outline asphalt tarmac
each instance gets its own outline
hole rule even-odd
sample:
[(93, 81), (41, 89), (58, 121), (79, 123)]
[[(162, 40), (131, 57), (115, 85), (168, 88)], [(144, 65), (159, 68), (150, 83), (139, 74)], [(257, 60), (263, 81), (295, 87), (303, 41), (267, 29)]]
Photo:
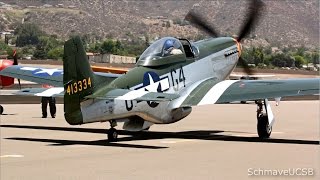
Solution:
[[(263, 141), (257, 138), (255, 112), (257, 107), (253, 104), (236, 104), (214, 105), (195, 107), (190, 116), (176, 123), (167, 125), (155, 125), (151, 127), (149, 132), (135, 133), (124, 131), (119, 131), (119, 141), (115, 143), (106, 142), (106, 131), (109, 127), (109, 123), (96, 123), (77, 126), (68, 125), (65, 121), (63, 115), (63, 105), (57, 104), (58, 111), (56, 119), (48, 118), (42, 120), (40, 104), (2, 104), (5, 109), (5, 114), (0, 116), (1, 126), (1, 180), (27, 179), (34, 180), (64, 179), (69, 180), (82, 179), (86, 180), (107, 179), (247, 179), (280, 179), (284, 178), (295, 179), (319, 179), (320, 170), (319, 127), (319, 101), (286, 101), (277, 106), (272, 101), (272, 105), (276, 120), (271, 138)], [(287, 170), (291, 171), (291, 175), (278, 175)], [(117, 129), (121, 130), (122, 124), (119, 124)], [(308, 176), (301, 176), (307, 173)]]

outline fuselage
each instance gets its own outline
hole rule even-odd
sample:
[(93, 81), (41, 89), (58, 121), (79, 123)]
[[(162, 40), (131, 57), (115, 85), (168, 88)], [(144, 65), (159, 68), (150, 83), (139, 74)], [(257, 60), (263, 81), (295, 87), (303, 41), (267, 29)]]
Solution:
[(199, 41), (192, 44), (199, 51), (195, 57), (189, 58), (184, 54), (177, 56), (178, 59), (173, 59), (174, 55), (170, 56), (173, 62), (171, 65), (166, 58), (160, 58), (156, 61), (162, 61), (167, 62), (161, 66), (161, 62), (156, 62), (158, 66), (139, 65), (120, 77), (111, 82), (105, 89), (116, 88), (120, 88), (141, 91), (158, 92), (179, 94), (180, 97), (171, 101), (155, 102), (142, 101), (106, 100), (89, 100), (81, 103), (81, 110), (83, 117), (83, 123), (87, 123), (101, 121), (115, 120), (134, 116), (138, 116), (149, 122), (160, 124), (173, 123), (185, 117), (191, 113), (191, 107), (180, 107), (185, 98), (185, 92), (194, 90), (199, 83), (209, 79), (217, 83), (226, 79), (235, 67), (239, 58), (240, 48), (238, 43), (232, 38), (226, 37), (222, 38), (217, 38)]

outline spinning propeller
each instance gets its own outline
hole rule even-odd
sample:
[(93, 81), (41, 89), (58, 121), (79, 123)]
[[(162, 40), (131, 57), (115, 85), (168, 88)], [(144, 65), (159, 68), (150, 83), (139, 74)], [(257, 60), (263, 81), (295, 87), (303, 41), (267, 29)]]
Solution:
[[(264, 4), (261, 0), (250, 0), (249, 8), (248, 9), (243, 23), (238, 34), (238, 36), (235, 40), (239, 43), (240, 43), (242, 39), (246, 37), (255, 26), (256, 26), (261, 14)], [(185, 20), (189, 21), (191, 24), (212, 36), (213, 37), (219, 37), (219, 35), (213, 26), (209, 25), (199, 14), (197, 14), (192, 10), (186, 15)], [(244, 60), (240, 57), (238, 61), (244, 68), (245, 72), (249, 75), (253, 75), (253, 72), (249, 67), (246, 61)]]

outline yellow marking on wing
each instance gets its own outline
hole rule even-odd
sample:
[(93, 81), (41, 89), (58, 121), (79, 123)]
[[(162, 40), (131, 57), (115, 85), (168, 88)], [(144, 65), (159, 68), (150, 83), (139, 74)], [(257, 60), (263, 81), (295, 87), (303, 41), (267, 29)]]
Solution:
[(129, 71), (128, 69), (116, 68), (107, 67), (91, 66), (92, 70), (95, 72), (99, 72), (112, 73), (119, 74), (123, 74)]

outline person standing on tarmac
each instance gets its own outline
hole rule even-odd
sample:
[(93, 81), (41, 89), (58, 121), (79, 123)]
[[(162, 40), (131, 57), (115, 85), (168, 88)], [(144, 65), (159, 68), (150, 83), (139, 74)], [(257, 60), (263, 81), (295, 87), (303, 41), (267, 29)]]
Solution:
[(56, 102), (55, 97), (42, 97), (41, 101), (42, 107), (42, 118), (47, 118), (47, 106), (49, 102), (50, 113), (52, 118), (55, 118), (56, 114)]

